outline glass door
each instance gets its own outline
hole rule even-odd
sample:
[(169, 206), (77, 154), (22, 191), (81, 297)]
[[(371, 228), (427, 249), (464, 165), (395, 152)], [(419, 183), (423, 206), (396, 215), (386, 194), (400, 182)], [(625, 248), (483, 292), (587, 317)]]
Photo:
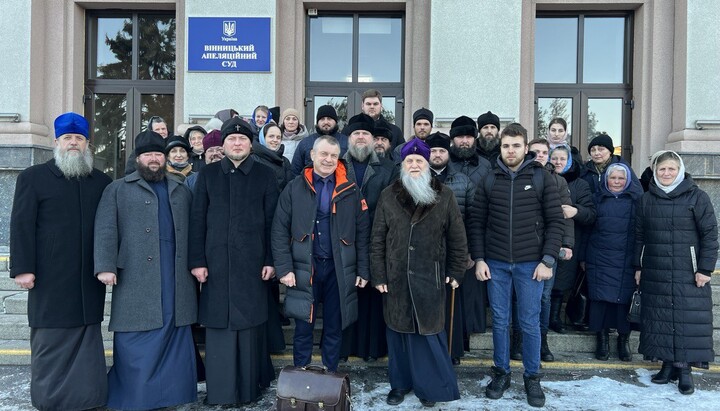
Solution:
[(403, 98), (403, 63), (404, 18), (402, 14), (333, 14), (309, 17), (307, 27), (307, 45), (305, 119), (308, 127), (312, 127), (318, 107), (325, 104), (333, 104), (338, 112), (341, 130), (349, 118), (361, 112), (361, 94), (369, 89), (378, 89), (382, 95), (383, 116), (388, 121), (402, 127)]

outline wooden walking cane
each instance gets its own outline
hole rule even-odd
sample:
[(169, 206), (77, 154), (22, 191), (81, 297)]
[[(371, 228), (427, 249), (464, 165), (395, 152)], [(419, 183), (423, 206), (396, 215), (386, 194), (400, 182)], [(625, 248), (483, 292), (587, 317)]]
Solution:
[(452, 282), (451, 285), (451, 300), (450, 305), (451, 303), (450, 312), (450, 323), (448, 340), (448, 353), (451, 355), (452, 340), (453, 336), (454, 314), (454, 309), (455, 293), (456, 289), (452, 287)]

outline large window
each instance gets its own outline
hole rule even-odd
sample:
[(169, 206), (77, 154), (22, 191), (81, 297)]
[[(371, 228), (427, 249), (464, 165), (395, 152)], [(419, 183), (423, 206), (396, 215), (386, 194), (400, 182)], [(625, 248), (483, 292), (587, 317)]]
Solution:
[(542, 14), (536, 17), (535, 54), (536, 137), (543, 137), (547, 135), (549, 121), (557, 116), (567, 120), (570, 141), (584, 153), (590, 140), (600, 133), (606, 133), (613, 138), (617, 153), (630, 160), (632, 151), (631, 137), (632, 81), (632, 14)]
[(383, 95), (383, 114), (386, 119), (402, 128), (403, 80), (403, 64), (404, 20), (401, 14), (335, 14), (309, 17), (307, 26), (306, 77), (305, 119), (311, 129), (317, 108), (325, 104), (335, 105), (342, 128), (349, 117), (361, 112), (361, 96), (364, 91), (371, 88), (378, 89)]
[(97, 167), (115, 178), (123, 176), (127, 151), (132, 150), (135, 135), (145, 128), (150, 117), (161, 116), (167, 121), (171, 134), (174, 127), (174, 83), (176, 70), (175, 29), (175, 15), (166, 13), (101, 12), (93, 14), (88, 12), (86, 31), (86, 52), (87, 60), (84, 101), (86, 114), (91, 126), (91, 141), (95, 148), (95, 157)]

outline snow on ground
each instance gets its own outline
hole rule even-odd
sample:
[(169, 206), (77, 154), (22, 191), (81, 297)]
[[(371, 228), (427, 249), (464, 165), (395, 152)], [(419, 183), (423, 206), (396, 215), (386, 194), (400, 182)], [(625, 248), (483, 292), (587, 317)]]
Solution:
[[(720, 391), (697, 390), (693, 395), (686, 396), (679, 393), (676, 384), (659, 385), (650, 383), (651, 376), (658, 371), (650, 371), (643, 368), (635, 370), (634, 379), (638, 384), (617, 381), (610, 378), (596, 376), (586, 379), (563, 381), (546, 381), (542, 382), (546, 397), (546, 410), (625, 410), (629, 409), (642, 410), (673, 410), (683, 408), (694, 411), (701, 410), (720, 410)], [(434, 409), (438, 410), (526, 410), (535, 409), (527, 404), (526, 397), (522, 383), (515, 383), (519, 379), (514, 377), (512, 386), (500, 400), (490, 400), (484, 397), (484, 388), (491, 378), (486, 377), (474, 384), (463, 384), (460, 400), (446, 403), (438, 403)], [(401, 405), (394, 407), (385, 404), (385, 398), (390, 388), (386, 382), (369, 392), (353, 393), (353, 407), (358, 410), (414, 410), (423, 409), (418, 399), (411, 393), (407, 395), (405, 400)], [(696, 380), (703, 373), (693, 372)]]

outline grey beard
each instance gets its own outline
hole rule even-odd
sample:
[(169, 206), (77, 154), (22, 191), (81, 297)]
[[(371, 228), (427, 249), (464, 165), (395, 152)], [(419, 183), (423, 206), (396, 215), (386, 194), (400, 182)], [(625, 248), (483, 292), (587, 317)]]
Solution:
[(90, 174), (93, 168), (93, 156), (89, 146), (79, 155), (71, 155), (66, 151), (61, 150), (60, 146), (55, 146), (53, 153), (56, 164), (66, 178), (68, 179), (76, 177), (84, 177)]
[(497, 147), (499, 143), (499, 139), (495, 138), (491, 140), (488, 140), (483, 137), (479, 137), (477, 140), (478, 142), (478, 146), (484, 150), (484, 151), (488, 152), (492, 150), (496, 147)]
[(156, 171), (152, 171), (149, 167), (142, 164), (138, 162), (136, 168), (140, 175), (145, 181), (150, 182), (158, 182), (162, 181), (165, 177), (166, 169), (164, 164)]
[(367, 145), (361, 148), (361, 147), (350, 145), (348, 148), (348, 152), (353, 159), (361, 163), (366, 161), (373, 151), (373, 147)]
[(431, 186), (431, 176), (429, 167), (418, 177), (413, 177), (402, 168), (401, 169), (401, 181), (404, 187), (412, 197), (416, 205), (424, 206), (433, 204), (437, 202), (437, 195)]

